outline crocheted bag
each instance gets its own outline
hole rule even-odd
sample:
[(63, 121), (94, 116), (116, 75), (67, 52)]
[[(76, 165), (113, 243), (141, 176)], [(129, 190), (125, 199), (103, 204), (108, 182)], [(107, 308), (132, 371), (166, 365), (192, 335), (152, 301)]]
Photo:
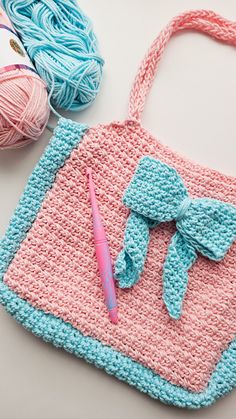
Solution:
[[(232, 244), (235, 235), (236, 179), (191, 162), (175, 153), (155, 139), (141, 126), (140, 117), (162, 53), (172, 34), (185, 29), (195, 29), (227, 43), (236, 44), (236, 25), (209, 11), (192, 11), (174, 18), (155, 40), (141, 66), (131, 92), (128, 120), (92, 128), (64, 119), (60, 120), (50, 143), (31, 176), (0, 247), (0, 301), (15, 318), (36, 335), (90, 362), (163, 402), (183, 407), (196, 408), (208, 405), (236, 386), (236, 244)], [(144, 220), (145, 234), (141, 234), (142, 244), (135, 242), (133, 255), (141, 280), (130, 289), (117, 288), (119, 319), (117, 326), (108, 320), (95, 255), (86, 170), (87, 165), (93, 168), (98, 202), (105, 226), (114, 263), (129, 241), (123, 243), (127, 220), (134, 212), (139, 222)], [(163, 300), (163, 264), (168, 252), (173, 256), (173, 248), (178, 254), (170, 261), (171, 284), (167, 300)], [(165, 175), (163, 179), (169, 182), (169, 174), (174, 176), (174, 185), (178, 199), (168, 194), (171, 188), (160, 182), (159, 168)], [(125, 236), (132, 241), (141, 230), (135, 223), (135, 230)], [(143, 158), (154, 164), (151, 168), (140, 167)], [(120, 255), (116, 264), (118, 281), (124, 265), (120, 267)], [(163, 209), (168, 209), (169, 218), (160, 217), (163, 198)], [(168, 299), (170, 312), (174, 306), (172, 318), (165, 307)], [(177, 228), (177, 240), (169, 246)], [(209, 247), (204, 240), (205, 231), (210, 241)], [(137, 192), (142, 182), (142, 196)], [(190, 201), (182, 203), (187, 194)], [(186, 253), (186, 242), (191, 251)], [(188, 259), (183, 263), (183, 253)], [(214, 236), (214, 229), (221, 232)], [(186, 274), (188, 269), (188, 285)]]

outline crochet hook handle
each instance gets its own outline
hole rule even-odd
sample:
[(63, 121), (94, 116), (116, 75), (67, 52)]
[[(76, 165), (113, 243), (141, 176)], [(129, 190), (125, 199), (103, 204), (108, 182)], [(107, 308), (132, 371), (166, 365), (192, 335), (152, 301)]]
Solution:
[(104, 295), (105, 300), (111, 322), (116, 324), (118, 320), (117, 304), (116, 297), (114, 281), (112, 270), (112, 265), (110, 253), (104, 227), (102, 221), (97, 202), (96, 198), (95, 189), (92, 177), (92, 169), (88, 167), (86, 173), (88, 178), (89, 184), (89, 189), (91, 205), (92, 208), (93, 226), (94, 239), (96, 254), (100, 276), (101, 278)]

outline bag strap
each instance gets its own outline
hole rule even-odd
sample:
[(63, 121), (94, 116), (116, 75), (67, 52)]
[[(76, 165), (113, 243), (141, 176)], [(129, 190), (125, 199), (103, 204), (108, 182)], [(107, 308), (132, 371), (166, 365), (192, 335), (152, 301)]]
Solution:
[(144, 107), (147, 96), (150, 90), (162, 55), (166, 46), (172, 35), (179, 31), (186, 30), (196, 30), (207, 34), (216, 39), (229, 44), (236, 45), (236, 23), (230, 21), (211, 11), (203, 10), (197, 10), (193, 11), (189, 11), (174, 17), (166, 27), (160, 32), (159, 36), (155, 39), (150, 48), (140, 67), (136, 77), (130, 94), (129, 109), (129, 116), (131, 119), (140, 120)]

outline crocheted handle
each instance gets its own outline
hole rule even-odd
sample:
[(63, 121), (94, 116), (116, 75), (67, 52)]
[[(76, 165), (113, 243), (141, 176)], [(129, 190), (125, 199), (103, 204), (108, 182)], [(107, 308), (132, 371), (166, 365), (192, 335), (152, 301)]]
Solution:
[(207, 34), (216, 39), (232, 45), (236, 45), (236, 23), (230, 21), (211, 11), (203, 10), (196, 10), (183, 13), (172, 19), (168, 25), (164, 28), (156, 39), (155, 39), (141, 65), (132, 88), (130, 96), (129, 111), (129, 117), (133, 119), (139, 120), (143, 111), (146, 98), (152, 85), (160, 60), (166, 46), (172, 35), (179, 31), (188, 29), (191, 30), (193, 29)]

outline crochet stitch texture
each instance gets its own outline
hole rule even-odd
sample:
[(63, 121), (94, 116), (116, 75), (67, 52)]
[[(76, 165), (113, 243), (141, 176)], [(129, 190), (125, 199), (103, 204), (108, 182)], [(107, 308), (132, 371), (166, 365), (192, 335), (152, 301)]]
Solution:
[[(59, 170), (52, 188), (47, 193), (36, 218), (4, 276), (4, 282), (21, 297), (37, 308), (58, 317), (71, 324), (85, 335), (95, 338), (148, 367), (174, 384), (199, 392), (206, 386), (222, 352), (234, 338), (236, 314), (235, 299), (235, 246), (233, 245), (221, 263), (214, 263), (200, 256), (189, 274), (189, 285), (184, 304), (184, 312), (179, 321), (171, 320), (162, 301), (162, 269), (168, 246), (174, 231), (174, 224), (164, 223), (153, 230), (145, 269), (140, 283), (127, 292), (123, 290), (117, 290), (119, 309), (119, 322), (117, 327), (111, 324), (106, 314), (94, 250), (93, 235), (86, 175), (86, 166), (92, 167), (96, 184), (98, 204), (104, 221), (113, 262), (121, 249), (128, 209), (120, 202), (123, 194), (146, 147), (147, 153), (175, 167), (181, 175), (192, 197), (205, 196), (216, 199), (220, 190), (221, 200), (235, 202), (236, 182), (228, 178), (187, 162), (169, 151), (142, 129), (138, 122), (128, 121), (124, 123), (98, 127), (88, 130), (63, 167)], [(73, 134), (71, 128), (62, 132), (65, 138)]]
[(145, 155), (140, 161), (133, 177), (123, 197), (123, 202), (131, 211), (127, 224), (125, 235), (124, 246), (116, 261), (116, 277), (119, 281), (122, 288), (130, 287), (137, 282), (143, 269), (149, 241), (149, 228), (161, 222), (176, 220), (177, 231), (174, 235), (168, 248), (167, 255), (164, 263), (163, 274), (164, 301), (171, 316), (177, 320), (181, 315), (182, 303), (187, 287), (188, 277), (187, 272), (197, 258), (197, 251), (211, 259), (217, 261), (221, 260), (236, 237), (236, 207), (217, 200), (206, 198), (190, 199), (187, 191), (182, 180), (174, 168)]
[(119, 322), (117, 326), (111, 324), (107, 318), (95, 256), (86, 173), (86, 167), (90, 166), (93, 170), (96, 186), (98, 203), (105, 226), (110, 246), (112, 259), (116, 259), (121, 250), (128, 210), (121, 202), (123, 194), (131, 180), (138, 163), (144, 155), (149, 155), (175, 168), (182, 178), (192, 198), (205, 197), (236, 205), (236, 179), (202, 167), (181, 157), (164, 146), (143, 129), (140, 122), (140, 116), (156, 67), (164, 46), (171, 34), (177, 30), (191, 27), (207, 31), (213, 36), (232, 43), (236, 34), (228, 30), (230, 23), (211, 12), (200, 11), (187, 13), (175, 18), (161, 34), (142, 66), (131, 93), (130, 116), (126, 121), (103, 125), (90, 129), (64, 119), (60, 120), (53, 139), (31, 177), (0, 247), (0, 298), (3, 305), (19, 322), (39, 336), (91, 362), (153, 397), (174, 405), (196, 408), (210, 404), (236, 386), (236, 298), (236, 271), (235, 267), (236, 247), (234, 243), (221, 263), (212, 262), (200, 256), (189, 273), (189, 283), (181, 319), (177, 321), (170, 318), (162, 300), (162, 269), (170, 240), (175, 230), (175, 223), (163, 223), (153, 229), (147, 256), (147, 262), (140, 282), (130, 290), (117, 289), (119, 309)]
[[(60, 178), (67, 183), (68, 179), (61, 175), (66, 166), (72, 161), (67, 159), (64, 167), (60, 169), (66, 159), (79, 141), (87, 128), (61, 118), (55, 135), (29, 180), (27, 187), (0, 247), (0, 277), (5, 282), (0, 281), (0, 301), (14, 317), (27, 328), (40, 337), (81, 357), (123, 380), (152, 396), (165, 402), (184, 407), (198, 408), (210, 404), (217, 398), (223, 395), (236, 386), (236, 339), (232, 342), (227, 350), (221, 355), (221, 359), (212, 375), (208, 384), (204, 390), (196, 392), (188, 391), (185, 387), (192, 370), (187, 374), (188, 369), (190, 365), (189, 361), (196, 356), (190, 349), (193, 345), (189, 345), (189, 341), (194, 335), (191, 330), (195, 328), (195, 349), (205, 342), (206, 346), (205, 352), (200, 368), (207, 366), (207, 360), (216, 349), (211, 342), (208, 349), (207, 336), (198, 321), (197, 310), (201, 316), (203, 310), (209, 312), (210, 306), (207, 297), (208, 291), (215, 301), (216, 292), (213, 285), (209, 284), (205, 275), (204, 263), (201, 267), (203, 271), (200, 279), (200, 283), (189, 287), (188, 293), (194, 293), (199, 303), (189, 314), (189, 319), (182, 319), (178, 327), (167, 316), (163, 323), (163, 310), (153, 309), (153, 304), (158, 300), (153, 293), (153, 285), (150, 281), (145, 288), (136, 289), (135, 298), (145, 299), (146, 308), (145, 313), (141, 318), (144, 329), (147, 325), (154, 326), (151, 336), (155, 335), (156, 329), (155, 319), (162, 318), (159, 326), (164, 339), (156, 343), (165, 364), (170, 359), (170, 368), (174, 367), (173, 359), (180, 349), (178, 345), (182, 342), (185, 355), (184, 362), (189, 364), (187, 370), (177, 359), (177, 364), (182, 374), (186, 374), (186, 381), (183, 387), (174, 385), (162, 377), (152, 369), (110, 345), (83, 333), (58, 316), (51, 314), (45, 310), (39, 310), (37, 302), (27, 302), (28, 298), (26, 289), (24, 300), (5, 283), (6, 275), (17, 253), (26, 239), (30, 227), (40, 215), (39, 209), (45, 206), (44, 202), (53, 184), (57, 170), (59, 170), (56, 179)], [(183, 171), (190, 180), (192, 172), (197, 180), (202, 175), (201, 190), (205, 189), (205, 182), (211, 184), (214, 178), (213, 187), (222, 185), (222, 191), (226, 190), (231, 199), (235, 199), (236, 183), (233, 179), (184, 160), (159, 143), (156, 144), (154, 139), (140, 127), (132, 122), (128, 121), (124, 124), (112, 124), (106, 127), (101, 127), (100, 136), (105, 133), (117, 132), (117, 139), (123, 130), (125, 137), (127, 132), (131, 134), (137, 131), (153, 142), (153, 146), (160, 155), (164, 154), (175, 159), (180, 166), (184, 162)], [(217, 337), (216, 330), (219, 338), (223, 337), (231, 321), (234, 329), (235, 319), (227, 315), (228, 311), (235, 315), (235, 308), (230, 310), (230, 301), (225, 293), (224, 300), (226, 323), (221, 319), (221, 323), (217, 325), (214, 320), (219, 321), (217, 310), (207, 320), (207, 328), (214, 341)], [(123, 342), (127, 343), (127, 338), (132, 330), (136, 330), (137, 341), (132, 343), (140, 350), (140, 337), (145, 339), (142, 330), (137, 324), (137, 307), (133, 301), (130, 322), (127, 327), (127, 334)], [(216, 286), (229, 291), (228, 284), (223, 284), (215, 271), (213, 276), (216, 280)], [(235, 245), (229, 259), (232, 273), (234, 267), (233, 262), (236, 250)], [(100, 316), (99, 323), (104, 328), (109, 327), (111, 322), (101, 323), (107, 316)], [(165, 352), (159, 344), (166, 341), (172, 350)], [(170, 355), (173, 348), (170, 336), (177, 345), (176, 354)], [(154, 234), (154, 241), (153, 252), (157, 244), (157, 239)], [(181, 331), (184, 327), (187, 336), (181, 336)], [(221, 307), (223, 302), (219, 300), (215, 305)], [(32, 272), (36, 269), (38, 275), (39, 268), (31, 266)], [(195, 180), (195, 188), (199, 188), (199, 181)], [(99, 150), (98, 143), (91, 147)], [(134, 135), (131, 140), (135, 144), (136, 136)], [(160, 240), (163, 236), (164, 231), (160, 231)], [(235, 284), (235, 275), (230, 283)], [(142, 145), (139, 138), (138, 149)], [(136, 328), (131, 328), (133, 320)], [(202, 360), (200, 351), (198, 361)], [(75, 163), (75, 154), (71, 158)], [(165, 331), (170, 327), (170, 334)], [(91, 134), (95, 140), (94, 130)], [(88, 152), (91, 159), (91, 148)], [(235, 289), (231, 288), (231, 292), (235, 293)], [(70, 188), (75, 184), (70, 182)], [(60, 299), (55, 302), (60, 305)], [(43, 297), (39, 295), (38, 301)]]

